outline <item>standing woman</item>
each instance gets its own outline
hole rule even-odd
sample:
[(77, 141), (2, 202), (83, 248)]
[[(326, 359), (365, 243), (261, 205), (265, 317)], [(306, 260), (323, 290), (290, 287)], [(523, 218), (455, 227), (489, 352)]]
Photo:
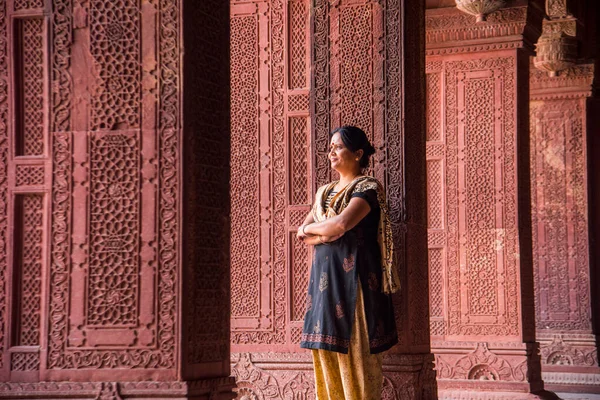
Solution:
[(312, 210), (298, 229), (297, 237), (306, 244), (315, 246), (307, 299), (307, 306), (301, 343), (301, 347), (312, 349), (318, 400), (380, 400), (383, 380), (382, 369), (382, 353), (398, 342), (391, 296), (399, 287), (399, 280), (393, 264), (393, 247), (391, 229), (382, 185), (374, 178), (361, 174), (375, 150), (362, 130), (352, 126), (342, 126), (331, 133), (329, 158), (332, 166), (340, 175), (340, 179), (319, 188)]

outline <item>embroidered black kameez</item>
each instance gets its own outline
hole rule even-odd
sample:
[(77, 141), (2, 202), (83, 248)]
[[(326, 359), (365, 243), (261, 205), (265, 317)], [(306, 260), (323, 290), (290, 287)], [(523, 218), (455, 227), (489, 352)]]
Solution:
[(374, 354), (383, 352), (398, 342), (391, 295), (382, 292), (382, 262), (378, 234), (380, 227), (381, 210), (377, 191), (357, 184), (353, 189), (351, 197), (360, 197), (367, 201), (371, 209), (368, 215), (353, 228), (336, 241), (315, 246), (308, 291), (307, 306), (301, 343), (301, 347), (311, 349), (322, 349), (347, 354), (356, 310), (357, 285), (361, 285), (364, 301), (364, 311), (366, 318), (370, 352)]

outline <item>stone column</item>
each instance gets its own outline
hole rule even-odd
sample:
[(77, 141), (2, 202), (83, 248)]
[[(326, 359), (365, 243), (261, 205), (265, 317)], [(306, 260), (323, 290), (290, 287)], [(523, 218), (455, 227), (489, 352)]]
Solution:
[(470, 391), (470, 398), (508, 398), (504, 395), (489, 392), (512, 392), (511, 398), (532, 398), (528, 393), (543, 391), (537, 345), (535, 338), (529, 180), (528, 97), (529, 61), (534, 42), (540, 34), (543, 11), (539, 2), (519, 2), (488, 15), (485, 22), (476, 23), (476, 17), (451, 8), (428, 10), (426, 19), (427, 121), (428, 220), (432, 351), (435, 355), (440, 398), (457, 398), (460, 391)]
[(234, 382), (229, 376), (228, 196), (229, 146), (228, 5), (220, 1), (162, 0), (86, 1), (3, 0), (0, 9), (0, 399), (29, 398), (127, 399), (131, 398), (184, 399), (232, 399)]
[(597, 336), (593, 333), (592, 318), (592, 290), (593, 284), (590, 257), (590, 209), (593, 203), (589, 203), (589, 175), (593, 173), (588, 167), (589, 158), (595, 153), (588, 153), (588, 137), (598, 134), (588, 117), (591, 109), (588, 99), (591, 94), (594, 66), (589, 64), (575, 66), (560, 72), (558, 77), (549, 77), (545, 71), (531, 70), (531, 168), (533, 237), (537, 340), (541, 344), (542, 374), (547, 387), (553, 391), (596, 393), (600, 392), (600, 369), (598, 365)]
[(546, 386), (558, 392), (575, 392), (600, 393), (600, 369), (598, 365), (598, 338), (594, 333), (594, 294), (593, 246), (589, 236), (593, 229), (594, 203), (590, 194), (594, 154), (592, 146), (598, 127), (593, 108), (592, 87), (595, 71), (593, 64), (584, 62), (596, 55), (592, 40), (582, 41), (585, 37), (592, 38), (595, 30), (594, 5), (552, 0), (546, 0), (547, 18), (544, 22), (542, 36), (538, 39), (531, 77), (531, 167), (533, 239), (537, 337), (541, 345), (542, 373)]

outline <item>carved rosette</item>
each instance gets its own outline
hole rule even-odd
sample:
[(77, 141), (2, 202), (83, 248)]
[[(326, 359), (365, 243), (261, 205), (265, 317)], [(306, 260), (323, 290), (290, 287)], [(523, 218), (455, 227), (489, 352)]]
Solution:
[(568, 30), (569, 26), (563, 22), (545, 22), (544, 31), (536, 46), (536, 56), (534, 59), (534, 64), (536, 68), (547, 72), (552, 77), (556, 76), (558, 72), (562, 71), (571, 67), (575, 64), (577, 56), (577, 40)]
[(496, 11), (505, 6), (506, 2), (505, 0), (456, 0), (456, 5), (458, 9), (468, 14), (476, 16), (476, 22), (482, 22), (486, 20), (486, 16), (491, 13)]

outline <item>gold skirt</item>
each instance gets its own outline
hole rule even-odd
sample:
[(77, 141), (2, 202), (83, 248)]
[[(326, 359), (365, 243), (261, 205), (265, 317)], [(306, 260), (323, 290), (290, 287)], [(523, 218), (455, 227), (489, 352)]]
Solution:
[(351, 335), (351, 341), (348, 354), (344, 354), (320, 349), (312, 349), (315, 376), (316, 394), (317, 400), (380, 400), (381, 396), (383, 380), (382, 367), (382, 353), (370, 354), (368, 334), (361, 286), (359, 282), (357, 293), (355, 317)]

